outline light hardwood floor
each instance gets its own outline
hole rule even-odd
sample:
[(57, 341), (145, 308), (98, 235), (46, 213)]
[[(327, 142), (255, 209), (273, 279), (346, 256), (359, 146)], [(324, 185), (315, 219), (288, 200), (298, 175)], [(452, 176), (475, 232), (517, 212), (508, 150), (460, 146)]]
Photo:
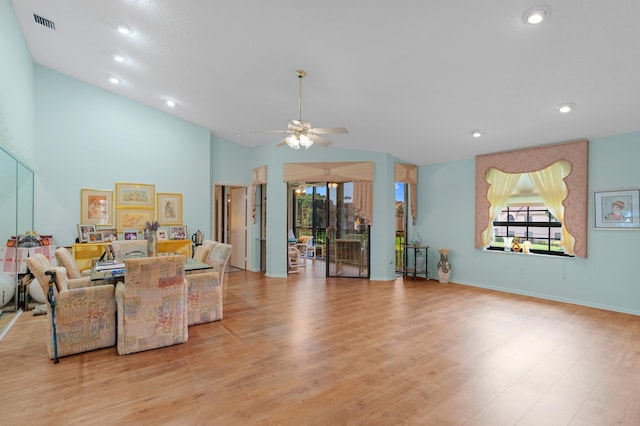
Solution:
[(189, 328), (188, 343), (121, 357), (114, 347), (63, 358), (56, 366), (47, 357), (43, 334), (49, 317), (24, 313), (0, 343), (1, 386), (0, 423), (8, 425), (74, 424), (285, 425), (640, 425), (640, 317), (434, 281), (370, 282), (366, 280), (312, 278), (313, 268), (285, 279), (267, 278), (258, 273), (234, 272), (226, 276), (224, 320)]

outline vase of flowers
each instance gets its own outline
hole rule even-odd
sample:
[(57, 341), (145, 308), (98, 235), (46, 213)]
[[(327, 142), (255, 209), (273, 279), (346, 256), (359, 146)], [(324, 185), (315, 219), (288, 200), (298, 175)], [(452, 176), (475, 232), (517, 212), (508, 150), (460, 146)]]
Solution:
[(437, 268), (439, 280), (440, 283), (448, 283), (449, 281), (451, 271), (451, 267), (450, 263), (448, 259), (448, 255), (450, 252), (450, 248), (440, 248), (438, 249), (440, 256), (440, 260), (438, 263)]
[(153, 222), (146, 222), (145, 228), (147, 232), (147, 257), (154, 257), (158, 255), (158, 238), (157, 233), (159, 226), (158, 220)]

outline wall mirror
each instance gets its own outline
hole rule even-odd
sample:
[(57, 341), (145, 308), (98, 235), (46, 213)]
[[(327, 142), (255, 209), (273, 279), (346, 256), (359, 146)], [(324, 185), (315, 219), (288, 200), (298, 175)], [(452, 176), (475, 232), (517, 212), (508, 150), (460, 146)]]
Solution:
[(19, 276), (16, 266), (15, 259), (16, 247), (7, 247), (7, 242), (11, 237), (27, 231), (33, 230), (34, 212), (34, 175), (33, 171), (0, 146), (0, 285), (0, 340), (4, 335), (20, 312), (18, 280)]

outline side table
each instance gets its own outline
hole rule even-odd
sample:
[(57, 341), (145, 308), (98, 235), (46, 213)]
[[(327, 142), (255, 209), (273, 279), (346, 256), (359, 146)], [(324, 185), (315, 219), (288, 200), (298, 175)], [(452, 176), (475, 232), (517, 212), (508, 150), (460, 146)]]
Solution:
[[(419, 275), (424, 276), (425, 279), (428, 279), (428, 250), (429, 246), (404, 245), (404, 256), (403, 275), (403, 279), (407, 276), (413, 276), (414, 282)], [(412, 259), (409, 258), (409, 254), (412, 254)]]

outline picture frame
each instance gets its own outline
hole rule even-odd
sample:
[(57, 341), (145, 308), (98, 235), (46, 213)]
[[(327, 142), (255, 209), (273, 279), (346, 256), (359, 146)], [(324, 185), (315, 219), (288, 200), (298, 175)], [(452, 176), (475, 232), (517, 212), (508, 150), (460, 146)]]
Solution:
[(81, 208), (80, 220), (83, 224), (106, 225), (113, 225), (113, 190), (101, 190), (81, 188), (81, 200), (80, 204)]
[(116, 212), (116, 227), (118, 230), (131, 229), (143, 229), (146, 222), (154, 222), (154, 210), (150, 209), (118, 209)]
[(103, 235), (103, 240), (106, 242), (116, 241), (117, 239), (117, 229), (115, 228), (106, 228), (104, 229), (99, 229), (100, 233), (101, 231)]
[(116, 183), (116, 207), (119, 209), (123, 208), (144, 209), (154, 209), (155, 197), (155, 185), (151, 184), (131, 183)]
[(124, 230), (123, 233), (123, 240), (128, 241), (134, 240), (138, 240), (138, 231), (136, 230)]
[(87, 242), (90, 243), (99, 243), (104, 242), (103, 232), (95, 231), (97, 232), (89, 232), (87, 235)]
[(169, 229), (169, 238), (172, 240), (177, 240), (186, 239), (187, 237), (187, 227), (185, 226), (170, 226)]
[(156, 198), (156, 209), (158, 222), (162, 225), (180, 225), (183, 223), (182, 216), (182, 193), (157, 193)]
[(595, 230), (640, 230), (640, 189), (628, 189), (629, 190), (594, 191), (594, 206)]
[(78, 235), (78, 241), (81, 243), (86, 243), (88, 240), (88, 234), (92, 232), (96, 232), (96, 226), (93, 224), (79, 224), (77, 225)]
[(166, 229), (158, 229), (157, 234), (158, 240), (168, 240), (168, 236), (167, 231)]

